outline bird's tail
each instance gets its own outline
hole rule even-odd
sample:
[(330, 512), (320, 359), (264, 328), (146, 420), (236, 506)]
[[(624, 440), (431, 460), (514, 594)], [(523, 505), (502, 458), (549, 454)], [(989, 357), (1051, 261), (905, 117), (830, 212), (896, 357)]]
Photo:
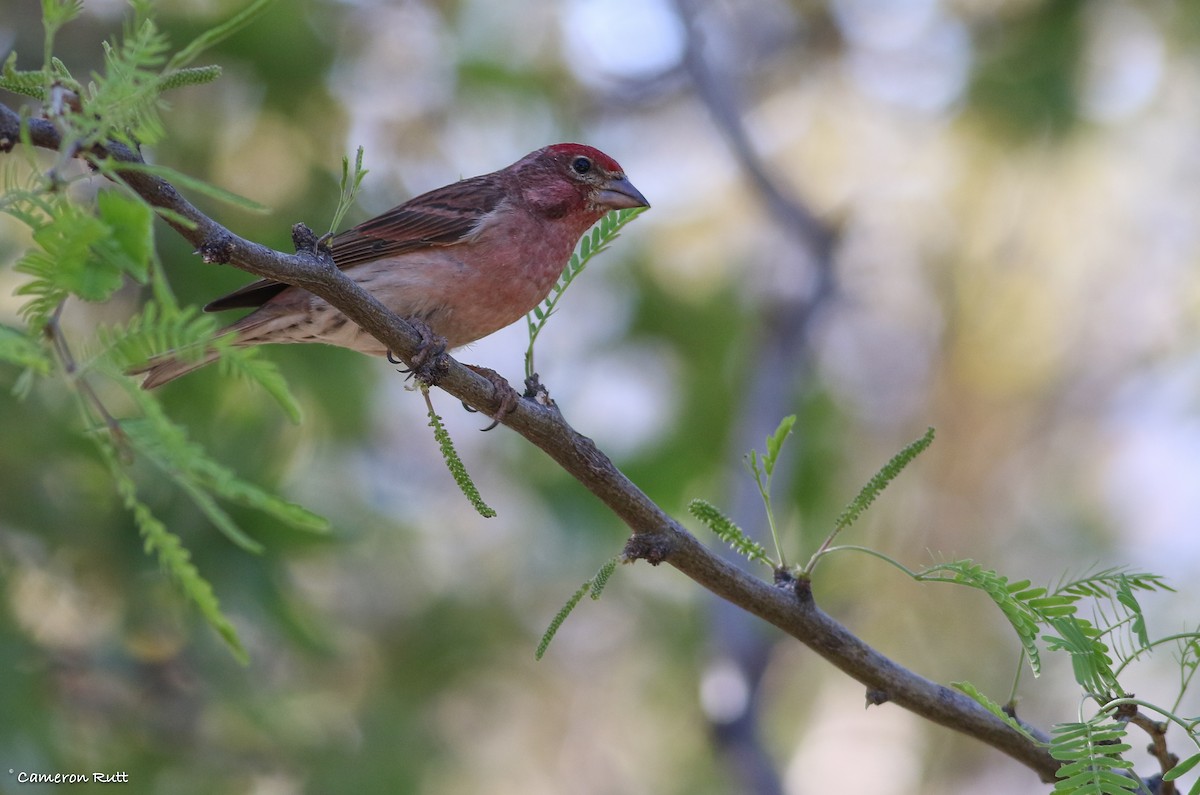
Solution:
[(166, 354), (154, 357), (144, 364), (126, 371), (131, 375), (147, 374), (142, 384), (142, 388), (147, 390), (155, 388), (211, 363), (219, 357), (217, 351), (210, 348), (200, 359), (180, 359), (172, 354)]

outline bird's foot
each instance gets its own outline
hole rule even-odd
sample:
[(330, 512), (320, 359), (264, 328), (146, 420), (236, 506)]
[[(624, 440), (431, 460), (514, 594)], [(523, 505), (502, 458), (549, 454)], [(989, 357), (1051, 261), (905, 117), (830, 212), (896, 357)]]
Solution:
[[(416, 353), (408, 363), (408, 368), (399, 371), (429, 386), (434, 386), (447, 371), (446, 352), (447, 344), (445, 339), (437, 334), (423, 321), (410, 319), (409, 322), (418, 333), (421, 339)], [(386, 355), (388, 361), (394, 364), (405, 364), (389, 350)]]
[[(466, 367), (487, 379), (493, 388), (495, 396), (499, 403), (499, 407), (496, 413), (492, 416), (493, 422), (481, 431), (490, 431), (499, 425), (517, 406), (521, 397), (505, 378), (489, 368), (467, 364)], [(475, 411), (471, 407), (464, 403), (464, 407), (471, 411)]]

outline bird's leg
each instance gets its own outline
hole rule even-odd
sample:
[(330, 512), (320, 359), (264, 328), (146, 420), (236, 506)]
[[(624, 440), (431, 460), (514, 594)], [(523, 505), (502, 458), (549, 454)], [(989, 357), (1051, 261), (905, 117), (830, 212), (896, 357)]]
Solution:
[[(425, 322), (414, 319), (407, 320), (418, 333), (421, 339), (416, 353), (409, 363), (409, 368), (399, 372), (407, 373), (424, 383), (433, 386), (445, 374), (447, 367), (445, 356), (447, 344), (445, 339), (435, 333)], [(389, 362), (396, 364), (404, 363), (389, 350), (386, 355)]]
[[(482, 376), (492, 385), (495, 396), (500, 404), (498, 410), (492, 417), (493, 423), (481, 430), (490, 431), (498, 425), (517, 407), (520, 396), (504, 377), (489, 368), (467, 364), (464, 366)], [(464, 407), (469, 411), (475, 410), (464, 403)]]

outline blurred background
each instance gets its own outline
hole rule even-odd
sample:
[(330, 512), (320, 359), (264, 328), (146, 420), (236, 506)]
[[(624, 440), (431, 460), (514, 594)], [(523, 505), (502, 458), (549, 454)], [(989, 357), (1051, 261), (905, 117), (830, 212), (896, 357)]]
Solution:
[[(844, 540), (876, 547), (912, 567), (959, 557), (1046, 585), (1114, 564), (1165, 574), (1180, 593), (1144, 597), (1153, 636), (1196, 628), (1199, 516), (1200, 4), (1162, 0), (484, 0), (387, 2), (285, 1), (205, 58), (226, 70), (219, 83), (169, 94), (168, 137), (147, 156), (270, 206), (265, 216), (199, 201), (235, 232), (285, 250), (294, 221), (324, 231), (336, 202), (341, 157), (364, 145), (370, 175), (349, 224), (456, 178), (492, 171), (551, 141), (583, 140), (612, 154), (654, 206), (575, 285), (539, 342), (537, 369), (566, 416), (674, 516), (695, 496), (719, 504), (764, 544), (770, 538), (742, 458), (788, 413), (800, 418), (775, 487), (788, 560), (806, 561), (846, 501), (896, 451), (934, 425), (938, 437)], [(576, 587), (621, 548), (627, 530), (530, 444), (433, 393), (467, 465), (498, 518), (480, 519), (456, 490), (426, 425), (423, 401), (388, 364), (344, 351), (297, 345), (271, 349), (305, 408), (305, 424), (290, 425), (267, 395), (204, 370), (162, 390), (169, 411), (219, 460), (333, 520), (329, 538), (299, 536), (248, 510), (230, 509), (267, 552), (248, 556), (207, 525), (189, 500), (148, 468), (137, 473), (147, 501), (185, 542), (248, 646), (251, 662), (241, 667), (148, 557), (59, 384), (15, 400), (16, 369), (0, 367), (0, 766), (29, 771), (128, 771), (124, 792), (169, 793), (872, 793), (1034, 793), (1049, 789), (1009, 758), (890, 706), (864, 710), (864, 690), (802, 646), (721, 603), (668, 567), (619, 567), (601, 601), (581, 604), (540, 663), (533, 653), (543, 629)], [(814, 586), (818, 603), (895, 661), (939, 682), (970, 680), (998, 701), (1007, 698), (1020, 648), (1000, 614), (978, 593), (916, 585), (871, 558), (841, 555), (823, 563)], [(161, 226), (160, 253), (181, 300), (200, 304), (249, 280), (245, 273), (205, 265)], [(100, 39), (119, 33), (126, 7), (116, 0), (87, 0), (83, 17), (60, 33), (59, 53), (77, 76), (100, 67)], [(1040, 679), (1022, 676), (1019, 713), (1042, 728), (1078, 716), (1069, 660), (1050, 657)], [(242, 5), (232, 0), (161, 0), (158, 20), (180, 46)], [(34, 69), (42, 47), (37, 3), (9, 0), (0, 16), (0, 49)], [(520, 324), (457, 354), (520, 383), (526, 332)], [(1178, 688), (1178, 668), (1167, 651), (1128, 677), (1138, 697), (1171, 705)], [(66, 321), (78, 336), (137, 310), (133, 289), (107, 307), (71, 306)], [(20, 276), (0, 271), (0, 320), (16, 325)], [(28, 240), (0, 218), (0, 260), (11, 263)], [(0, 792), (57, 792), (16, 782), (0, 770)], [(1193, 693), (1178, 713), (1200, 713)]]

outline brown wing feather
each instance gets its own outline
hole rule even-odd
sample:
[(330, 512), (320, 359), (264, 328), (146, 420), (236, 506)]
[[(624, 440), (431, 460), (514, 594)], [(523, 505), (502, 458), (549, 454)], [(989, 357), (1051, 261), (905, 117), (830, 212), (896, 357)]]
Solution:
[(244, 307), (259, 307), (289, 286), (273, 280), (262, 279), (244, 286), (230, 293), (213, 300), (204, 306), (204, 312), (215, 312)]
[(493, 210), (504, 197), (503, 187), (493, 174), (460, 181), (425, 194), (365, 222), (335, 237), (332, 246), (335, 261), (342, 269), (358, 264), (400, 254), (428, 246), (441, 246), (454, 244), (473, 231), (482, 217)]
[[(481, 218), (491, 212), (504, 199), (504, 186), (495, 173), (459, 181), (421, 195), (334, 237), (331, 243), (335, 263), (341, 269), (431, 246), (453, 245), (474, 230)], [(287, 285), (271, 280), (259, 280), (212, 301), (203, 308), (209, 312), (243, 307), (258, 307), (286, 289)]]

